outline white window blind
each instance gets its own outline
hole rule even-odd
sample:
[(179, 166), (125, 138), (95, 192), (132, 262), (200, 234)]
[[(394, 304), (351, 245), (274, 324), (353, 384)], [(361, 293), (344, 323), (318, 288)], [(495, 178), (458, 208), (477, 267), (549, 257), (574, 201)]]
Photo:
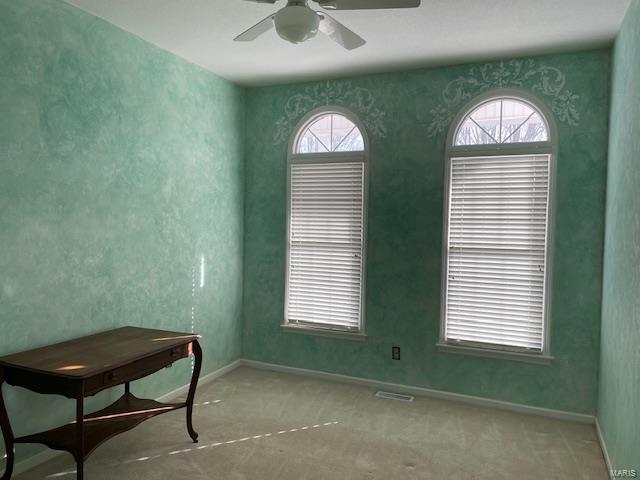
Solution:
[(364, 223), (365, 162), (318, 163), (291, 163), (290, 168), (290, 191), (289, 262), (287, 289), (286, 320), (289, 324), (308, 325), (356, 331), (360, 328), (362, 293)]
[(518, 155), (450, 158), (449, 201), (445, 303), (445, 339), (449, 342), (464, 342), (523, 348), (538, 351), (543, 351), (545, 320), (545, 294), (549, 197), (550, 155)]

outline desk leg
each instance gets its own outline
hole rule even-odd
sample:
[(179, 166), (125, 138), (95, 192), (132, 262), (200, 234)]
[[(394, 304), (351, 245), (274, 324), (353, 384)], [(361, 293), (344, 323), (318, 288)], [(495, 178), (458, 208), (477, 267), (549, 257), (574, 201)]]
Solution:
[(191, 382), (187, 399), (187, 426), (189, 434), (195, 444), (198, 442), (198, 433), (193, 428), (192, 418), (193, 416), (193, 407), (197, 385), (201, 369), (202, 359), (202, 350), (197, 339), (192, 344), (193, 353), (195, 358), (195, 362)]
[(83, 480), (84, 476), (84, 402), (84, 390), (81, 386), (78, 391), (76, 414), (76, 449), (77, 479), (79, 480)]
[(5, 471), (0, 480), (10, 480), (13, 472), (14, 462), (14, 436), (5, 406), (2, 394), (2, 385), (4, 382), (4, 370), (0, 366), (0, 426), (2, 430), (6, 453), (6, 464)]

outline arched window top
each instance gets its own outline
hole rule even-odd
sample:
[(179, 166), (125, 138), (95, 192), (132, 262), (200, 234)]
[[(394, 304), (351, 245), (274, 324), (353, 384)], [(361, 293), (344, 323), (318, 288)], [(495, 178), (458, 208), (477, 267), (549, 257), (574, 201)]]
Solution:
[(462, 119), (458, 125), (453, 141), (453, 146), (493, 145), (502, 144), (546, 142), (550, 140), (550, 136), (548, 123), (541, 111), (528, 101), (517, 97), (495, 97), (484, 101), (475, 106)]
[(360, 152), (365, 150), (364, 140), (362, 133), (356, 124), (341, 113), (335, 112), (325, 112), (313, 117), (299, 130), (294, 147), (294, 153), (299, 154), (327, 153), (348, 152)]

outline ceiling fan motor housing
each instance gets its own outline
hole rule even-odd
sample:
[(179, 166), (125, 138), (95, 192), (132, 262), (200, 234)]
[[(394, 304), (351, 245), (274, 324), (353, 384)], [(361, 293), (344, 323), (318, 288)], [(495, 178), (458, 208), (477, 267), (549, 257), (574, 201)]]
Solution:
[(315, 36), (318, 31), (320, 19), (317, 13), (306, 6), (293, 4), (290, 4), (276, 13), (274, 19), (275, 28), (279, 36), (285, 40), (295, 44), (301, 43)]

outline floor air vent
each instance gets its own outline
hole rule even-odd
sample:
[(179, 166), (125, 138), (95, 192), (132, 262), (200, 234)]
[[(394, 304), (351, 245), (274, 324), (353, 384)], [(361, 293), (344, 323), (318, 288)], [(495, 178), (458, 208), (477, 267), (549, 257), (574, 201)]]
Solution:
[(414, 398), (413, 396), (383, 391), (377, 391), (375, 395), (376, 397), (384, 399), (394, 400), (406, 402), (413, 402)]

